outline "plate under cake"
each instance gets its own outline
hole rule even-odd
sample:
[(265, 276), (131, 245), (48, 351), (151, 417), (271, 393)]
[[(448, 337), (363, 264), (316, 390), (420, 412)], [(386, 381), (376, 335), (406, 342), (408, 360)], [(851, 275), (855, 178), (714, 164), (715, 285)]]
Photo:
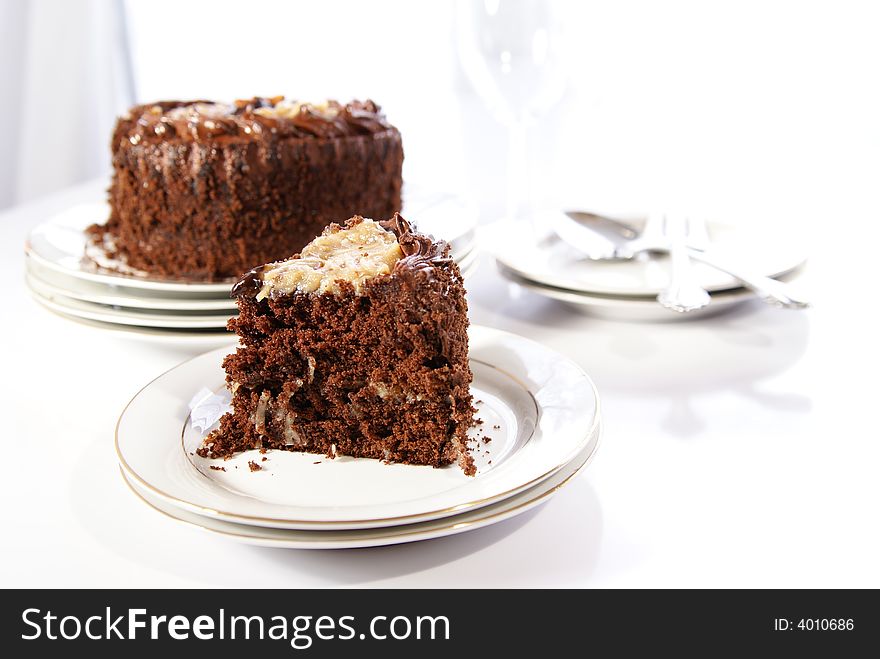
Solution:
[(208, 436), (199, 451), (202, 456), (222, 458), (249, 449), (277, 449), (372, 458), (393, 462), (439, 467), (456, 462), (470, 476), (476, 471), (467, 443), (467, 429), (472, 425), (474, 411), (469, 386), (473, 377), (468, 363), (467, 308), (460, 270), (449, 254), (449, 245), (414, 231), (397, 213), (391, 220), (379, 222), (355, 216), (342, 227), (333, 223), (292, 259), (264, 265), (247, 273), (233, 289), (241, 313), (228, 326), (239, 335), (241, 346), (223, 361), (234, 410), (222, 418), (218, 430)]

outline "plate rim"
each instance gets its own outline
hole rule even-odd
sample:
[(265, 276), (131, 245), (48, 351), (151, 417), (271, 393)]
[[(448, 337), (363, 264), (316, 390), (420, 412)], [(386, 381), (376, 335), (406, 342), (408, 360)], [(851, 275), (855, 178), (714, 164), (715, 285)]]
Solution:
[[(240, 534), (209, 527), (192, 520), (183, 519), (157, 507), (144, 496), (130, 480), (120, 465), (120, 474), (126, 485), (136, 497), (155, 511), (176, 522), (222, 537), (245, 544), (283, 548), (337, 549), (386, 546), (439, 538), (474, 530), (507, 520), (546, 502), (572, 481), (588, 467), (595, 457), (598, 446), (601, 442), (601, 423), (595, 428), (596, 440), (594, 448), (588, 451), (584, 449), (585, 459), (560, 482), (545, 490), (541, 490), (542, 486), (550, 477), (518, 493), (489, 505), (463, 512), (476, 514), (504, 504), (514, 497), (534, 491), (538, 493), (512, 507), (467, 521), (456, 520), (457, 515), (425, 520), (413, 524), (441, 525), (437, 528), (406, 530), (408, 525), (393, 525), (355, 529), (338, 529), (325, 531), (308, 529), (272, 529), (277, 531), (320, 534), (334, 531), (343, 533), (362, 532), (368, 542), (359, 545), (355, 540), (316, 540), (271, 538)], [(208, 521), (225, 521), (184, 510), (176, 509)], [(387, 536), (371, 535), (382, 531), (387, 531)], [(247, 528), (258, 529), (266, 527), (243, 525)], [(169, 503), (169, 508), (176, 508)], [(316, 546), (308, 547), (313, 542)]]
[(533, 282), (510, 271), (501, 263), (496, 262), (499, 273), (509, 284), (513, 284), (531, 293), (560, 304), (569, 306), (577, 312), (601, 319), (629, 322), (662, 323), (673, 323), (703, 320), (726, 313), (742, 305), (759, 300), (758, 295), (744, 287), (727, 291), (710, 294), (710, 304), (701, 309), (685, 313), (676, 313), (661, 306), (655, 298), (621, 297), (587, 294)]
[[(166, 316), (176, 316), (174, 310), (143, 307), (125, 307), (121, 310), (116, 310), (110, 305), (78, 299), (59, 292), (51, 296), (38, 291), (27, 282), (31, 278), (40, 279), (26, 269), (25, 274), (26, 288), (36, 302), (51, 312), (63, 318), (78, 322), (97, 323), (102, 325), (101, 329), (124, 329), (129, 333), (152, 334), (156, 331), (185, 333), (211, 331), (217, 334), (225, 333), (228, 319), (236, 315), (238, 310), (235, 306), (229, 308), (227, 313), (210, 313), (210, 311), (225, 311), (221, 309), (207, 311), (200, 316), (196, 315), (188, 317), (198, 320), (196, 324), (183, 321), (189, 316), (181, 315), (168, 322), (149, 318), (145, 324), (143, 317), (127, 315), (127, 311), (140, 309), (151, 314)], [(467, 262), (461, 268), (462, 277), (467, 278), (473, 275), (479, 263), (479, 253), (474, 249), (466, 255)], [(79, 305), (97, 305), (94, 310), (77, 309), (57, 298), (68, 299)]]
[(150, 313), (132, 315), (93, 303), (86, 302), (60, 295), (55, 297), (68, 299), (77, 304), (86, 305), (95, 304), (99, 309), (78, 309), (54, 298), (50, 298), (38, 292), (27, 284), (27, 289), (33, 298), (39, 303), (52, 311), (62, 315), (116, 325), (180, 330), (187, 329), (215, 329), (220, 330), (225, 328), (228, 320), (236, 314), (206, 314), (202, 316), (193, 316), (189, 321), (185, 315), (177, 318), (162, 315), (158, 318), (150, 318)]
[[(221, 511), (216, 508), (193, 503), (161, 490), (136, 473), (124, 458), (120, 445), (119, 430), (128, 409), (141, 394), (164, 376), (196, 359), (221, 350), (227, 350), (232, 346), (223, 346), (187, 359), (159, 374), (138, 390), (124, 407), (117, 420), (114, 430), (114, 446), (120, 466), (140, 484), (164, 500), (176, 506), (201, 515), (252, 525), (281, 525), (277, 528), (296, 528), (329, 527), (354, 529), (367, 526), (398, 525), (408, 520), (444, 518), (466, 510), (479, 508), (504, 499), (538, 484), (563, 468), (593, 442), (592, 453), (598, 448), (598, 441), (591, 441), (601, 427), (601, 402), (594, 382), (581, 366), (567, 356), (540, 343), (517, 334), (481, 325), (471, 325), (469, 329), (474, 328), (498, 335), (514, 337), (518, 340), (527, 341), (559, 355), (576, 368), (589, 386), (595, 403), (595, 413), (583, 434), (583, 443), (572, 453), (567, 454), (562, 462), (538, 476), (498, 494), (472, 501), (429, 511), (375, 518), (347, 520), (315, 520), (281, 519)], [(523, 386), (517, 377), (492, 364), (492, 366)], [(524, 387), (528, 393), (532, 395), (528, 387)]]
[[(140, 297), (135, 294), (114, 293), (113, 289), (123, 288), (116, 286), (112, 287), (108, 286), (106, 292), (101, 292), (89, 290), (83, 291), (74, 286), (63, 286), (61, 283), (50, 281), (45, 277), (59, 274), (52, 270), (50, 275), (38, 263), (28, 260), (25, 270), (26, 281), (35, 280), (38, 286), (45, 289), (49, 293), (88, 303), (129, 309), (147, 309), (153, 311), (204, 311), (202, 312), (233, 310), (237, 308), (233, 299), (227, 300), (221, 297), (203, 298)], [(92, 282), (70, 278), (78, 284), (101, 286)], [(136, 289), (142, 291), (147, 289)]]
[[(496, 261), (518, 276), (541, 285), (584, 295), (622, 299), (630, 298), (643, 299), (654, 297), (661, 292), (646, 289), (642, 292), (630, 292), (609, 289), (597, 290), (587, 288), (584, 284), (577, 285), (576, 278), (559, 278), (552, 275), (545, 276), (540, 273), (527, 272), (518, 267), (512, 259), (505, 257), (501, 249), (488, 247), (490, 243), (486, 238), (498, 235), (504, 228), (504, 219), (478, 227), (480, 245), (490, 253)], [(796, 244), (796, 248), (790, 251), (797, 254), (797, 262), (788, 264), (785, 268), (766, 275), (772, 278), (784, 278), (804, 267), (809, 258), (805, 250)], [(707, 286), (707, 291), (713, 294), (725, 293), (741, 289), (742, 285)], [(735, 226), (722, 222), (709, 222), (710, 225), (736, 231), (742, 231)], [(510, 230), (528, 228), (523, 222), (519, 227), (508, 227), (507, 234)]]
[[(608, 307), (623, 308), (633, 308), (648, 309), (649, 304), (652, 308), (658, 306), (656, 296), (620, 296), (597, 293), (588, 293), (541, 283), (518, 274), (499, 261), (497, 265), (500, 273), (507, 281), (520, 285), (538, 294), (545, 294), (550, 298), (565, 302), (587, 306), (600, 306), (604, 302)], [(757, 294), (743, 286), (737, 288), (727, 289), (710, 293), (711, 303), (733, 304), (752, 299), (758, 299)], [(780, 280), (787, 281), (804, 266), (802, 265)], [(581, 298), (585, 301), (575, 301)]]
[[(42, 266), (64, 275), (100, 284), (180, 294), (227, 294), (236, 277), (219, 282), (188, 282), (184, 280), (164, 280), (153, 277), (140, 277), (105, 269), (93, 272), (80, 267), (72, 268), (56, 262), (42, 254), (35, 248), (33, 238), (40, 235), (69, 213), (84, 212), (86, 208), (94, 212), (95, 219), (87, 224), (105, 224), (110, 214), (110, 206), (107, 199), (86, 201), (72, 204), (53, 213), (28, 231), (24, 243), (25, 254), (37, 261)], [(478, 237), (477, 222), (473, 221), (460, 235), (445, 240), (452, 246), (456, 245), (456, 257), (461, 251), (461, 256), (465, 255), (477, 245)], [(451, 199), (458, 199), (456, 195), (443, 194), (442, 198), (422, 208), (420, 212), (425, 212)], [(418, 219), (414, 220), (418, 227)], [(84, 232), (85, 226), (80, 230)]]

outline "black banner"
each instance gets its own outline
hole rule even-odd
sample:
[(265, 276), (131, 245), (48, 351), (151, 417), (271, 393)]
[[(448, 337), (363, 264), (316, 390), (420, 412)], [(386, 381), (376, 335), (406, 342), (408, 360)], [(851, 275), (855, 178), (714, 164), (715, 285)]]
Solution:
[(764, 650), (839, 653), (875, 647), (880, 639), (880, 612), (875, 591), (707, 591), (442, 590), (438, 591), (405, 590), (139, 591), (4, 590), (0, 624), (4, 656), (24, 656), (28, 652), (50, 655), (80, 649), (95, 657), (114, 656), (133, 648), (162, 652), (163, 656), (192, 656), (193, 650), (227, 654), (257, 651), (260, 657), (329, 656), (376, 650), (387, 656), (412, 656), (419, 653), (477, 650), (521, 656), (525, 653), (562, 654), (567, 650), (587, 652), (613, 648), (616, 652), (643, 651), (646, 646), (684, 656), (713, 656), (719, 652)]

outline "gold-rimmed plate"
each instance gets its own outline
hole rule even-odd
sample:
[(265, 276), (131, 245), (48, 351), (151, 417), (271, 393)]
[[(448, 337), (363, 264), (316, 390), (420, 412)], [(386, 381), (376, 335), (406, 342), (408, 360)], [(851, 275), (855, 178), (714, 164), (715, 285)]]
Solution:
[[(349, 529), (374, 528), (443, 518), (491, 504), (536, 485), (570, 463), (590, 444), (599, 422), (599, 403), (593, 384), (581, 368), (562, 355), (526, 338), (486, 327), (475, 326), (470, 329), (470, 357), (475, 377), (472, 389), (483, 425), (473, 430), (479, 471), (476, 477), (467, 477), (455, 466), (439, 469), (341, 457), (331, 460), (319, 455), (279, 451), (242, 453), (227, 461), (204, 460), (193, 454), (202, 436), (188, 424), (188, 403), (199, 389), (221, 390), (224, 378), (220, 364), (228, 349), (214, 350), (191, 360), (162, 375), (140, 391), (121, 414), (115, 440), (120, 463), (127, 476), (142, 489), (165, 502), (189, 512), (239, 524), (296, 529)], [(247, 466), (253, 460), (263, 468), (252, 473)]]
[(122, 474), (128, 485), (137, 496), (157, 511), (175, 520), (203, 529), (226, 539), (250, 545), (290, 549), (345, 549), (384, 546), (438, 538), (477, 529), (512, 518), (546, 502), (585, 468), (595, 454), (595, 445), (599, 439), (599, 427), (596, 427), (591, 442), (584, 451), (567, 465), (536, 485), (495, 503), (447, 517), (421, 522), (376, 528), (348, 530), (340, 529), (320, 530), (284, 529), (238, 524), (190, 512), (170, 504)]

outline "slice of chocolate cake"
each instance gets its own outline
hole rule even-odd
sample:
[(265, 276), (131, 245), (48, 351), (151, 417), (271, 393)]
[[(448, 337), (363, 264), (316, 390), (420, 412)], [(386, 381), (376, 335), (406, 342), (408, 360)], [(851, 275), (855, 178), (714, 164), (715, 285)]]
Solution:
[(241, 313), (228, 326), (239, 335), (241, 347), (223, 361), (234, 410), (222, 418), (219, 429), (207, 437), (199, 453), (204, 457), (222, 457), (248, 449), (277, 449), (374, 458), (395, 462), (440, 467), (457, 461), (467, 475), (474, 475), (475, 467), (467, 447), (467, 432), (474, 414), (469, 387), (472, 377), (468, 362), (467, 308), (460, 270), (449, 255), (449, 245), (413, 231), (403, 218), (398, 215), (381, 223), (355, 216), (342, 227), (333, 224), (291, 259), (262, 266), (246, 274), (233, 289)]

